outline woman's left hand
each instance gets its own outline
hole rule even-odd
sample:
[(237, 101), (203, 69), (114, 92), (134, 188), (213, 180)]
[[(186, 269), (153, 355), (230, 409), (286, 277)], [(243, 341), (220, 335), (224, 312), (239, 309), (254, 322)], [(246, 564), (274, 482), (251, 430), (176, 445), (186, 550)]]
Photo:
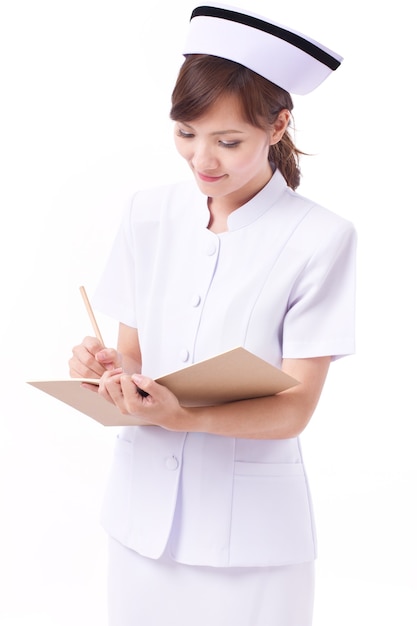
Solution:
[(120, 368), (104, 373), (100, 381), (99, 394), (116, 405), (122, 414), (127, 414), (137, 417), (139, 425), (156, 425), (169, 430), (186, 430), (184, 423), (187, 412), (180, 404), (177, 398), (170, 390), (151, 379), (139, 374), (127, 375)]

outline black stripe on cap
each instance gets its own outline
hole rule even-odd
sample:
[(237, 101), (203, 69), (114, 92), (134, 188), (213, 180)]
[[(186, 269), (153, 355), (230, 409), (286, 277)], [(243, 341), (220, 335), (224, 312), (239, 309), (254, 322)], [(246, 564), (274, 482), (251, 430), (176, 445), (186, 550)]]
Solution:
[(236, 22), (262, 31), (279, 38), (293, 45), (311, 56), (328, 67), (332, 70), (336, 70), (340, 66), (340, 61), (311, 42), (298, 35), (283, 28), (267, 22), (258, 18), (230, 10), (208, 6), (200, 6), (193, 10), (190, 20), (196, 17), (201, 16), (214, 17)]

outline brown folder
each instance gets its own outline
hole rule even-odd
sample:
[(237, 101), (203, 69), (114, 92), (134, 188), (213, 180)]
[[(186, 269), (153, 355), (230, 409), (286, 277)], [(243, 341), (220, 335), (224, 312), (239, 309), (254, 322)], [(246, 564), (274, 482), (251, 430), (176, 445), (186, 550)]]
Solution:
[[(207, 406), (228, 402), (277, 394), (298, 384), (296, 380), (278, 368), (258, 357), (242, 347), (238, 347), (214, 357), (191, 365), (156, 379), (156, 381), (171, 390), (184, 406)], [(136, 425), (136, 417), (121, 414), (116, 407), (97, 394), (81, 386), (81, 382), (99, 384), (97, 379), (67, 379), (63, 380), (31, 380), (27, 383), (69, 405), (106, 426)]]

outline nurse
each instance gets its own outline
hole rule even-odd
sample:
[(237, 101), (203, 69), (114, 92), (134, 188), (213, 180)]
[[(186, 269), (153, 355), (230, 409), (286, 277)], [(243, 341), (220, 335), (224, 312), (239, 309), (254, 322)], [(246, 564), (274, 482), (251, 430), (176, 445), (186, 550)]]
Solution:
[[(69, 370), (73, 377), (101, 377), (98, 393), (137, 420), (137, 425), (120, 429), (103, 509), (103, 524), (109, 535), (109, 626), (215, 626), (310, 626), (312, 622), (316, 542), (311, 500), (299, 438), (315, 411), (331, 361), (354, 352), (355, 229), (350, 222), (298, 194), (300, 154), (291, 139), (292, 94), (308, 94), (340, 65), (341, 57), (310, 38), (267, 19), (236, 8), (212, 5), (198, 7), (192, 12), (184, 60), (173, 91), (171, 113), (177, 150), (190, 166), (191, 180), (136, 193), (124, 217), (95, 296), (95, 306), (119, 322), (118, 347), (105, 349), (91, 336), (74, 348)], [(154, 378), (240, 345), (292, 375), (301, 384), (275, 396), (232, 402), (212, 407), (184, 407), (167, 388), (156, 383)]]

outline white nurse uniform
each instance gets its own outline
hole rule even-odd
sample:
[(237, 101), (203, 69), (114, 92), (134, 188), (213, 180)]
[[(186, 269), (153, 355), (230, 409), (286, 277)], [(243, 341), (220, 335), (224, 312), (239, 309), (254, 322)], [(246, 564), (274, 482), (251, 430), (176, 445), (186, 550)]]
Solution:
[[(355, 231), (351, 223), (289, 189), (278, 170), (258, 194), (228, 217), (228, 231), (217, 235), (207, 229), (208, 218), (207, 200), (192, 181), (137, 193), (125, 215), (94, 300), (98, 309), (139, 331), (144, 375), (156, 377), (240, 345), (279, 367), (283, 358), (304, 358), (330, 355), (335, 358), (354, 352)], [(113, 466), (103, 508), (103, 524), (109, 535), (143, 562), (162, 567), (168, 561), (177, 567), (192, 566), (193, 573), (211, 568), (231, 573), (237, 568), (251, 568), (259, 581), (259, 568), (278, 579), (271, 587), (273, 596), (280, 593), (279, 571), (297, 564), (311, 564), (316, 555), (315, 528), (308, 485), (298, 438), (279, 440), (253, 440), (198, 433), (171, 432), (157, 427), (127, 427), (118, 433)], [(235, 624), (253, 626), (259, 622), (248, 622), (237, 615)], [(195, 626), (195, 617), (173, 623)], [(278, 617), (258, 624), (281, 624)], [(242, 615), (250, 609), (242, 602)], [(176, 583), (166, 578), (167, 588)], [(158, 589), (163, 604), (164, 589)], [(199, 626), (206, 624), (201, 616)]]

